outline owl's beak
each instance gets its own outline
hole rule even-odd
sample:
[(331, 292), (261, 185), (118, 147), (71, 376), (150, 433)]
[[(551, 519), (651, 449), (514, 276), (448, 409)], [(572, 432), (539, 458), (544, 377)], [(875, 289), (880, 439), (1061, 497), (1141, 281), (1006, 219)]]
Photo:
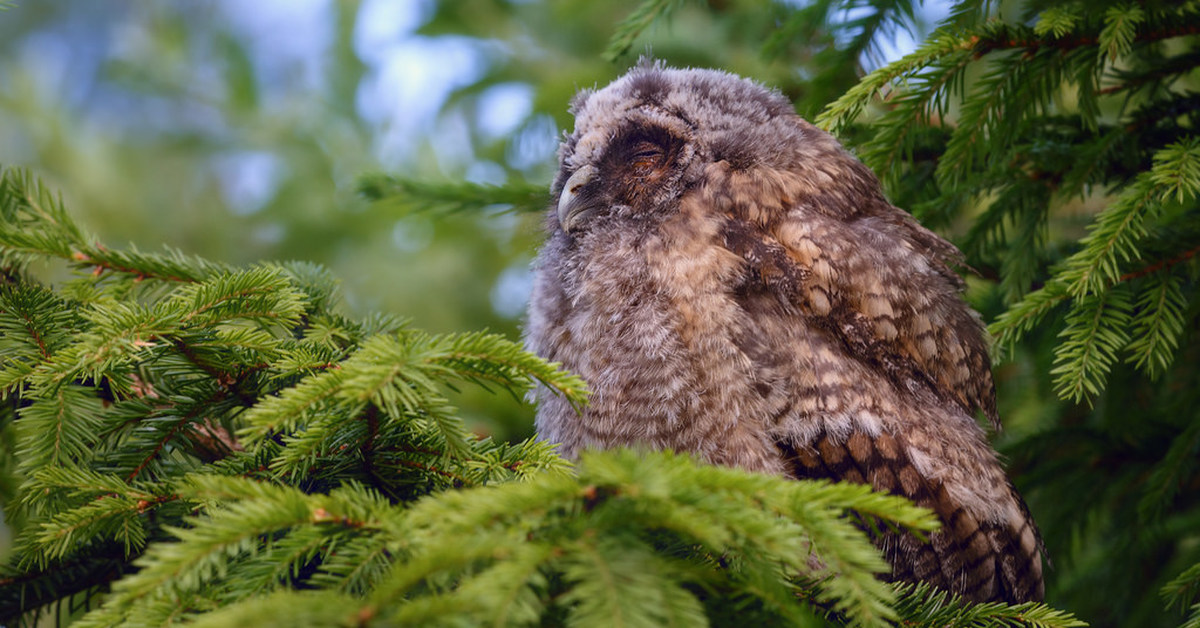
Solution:
[(564, 184), (557, 206), (557, 213), (560, 225), (564, 231), (570, 232), (592, 213), (593, 208), (589, 206), (581, 192), (584, 187), (590, 182), (597, 169), (590, 165), (583, 165)]

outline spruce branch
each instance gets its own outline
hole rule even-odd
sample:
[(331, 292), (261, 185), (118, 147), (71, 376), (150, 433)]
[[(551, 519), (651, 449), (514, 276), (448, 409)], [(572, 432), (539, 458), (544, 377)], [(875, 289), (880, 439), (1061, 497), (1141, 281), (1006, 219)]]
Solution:
[[(77, 235), (61, 204), (34, 180), (5, 171), (0, 196), (0, 255), (59, 257), (81, 274), (69, 285), (70, 299), (18, 273), (0, 291), (0, 383), (15, 412), (13, 452), (24, 481), (20, 489), (18, 574), (36, 574), (40, 565), (79, 564), (103, 557), (105, 576), (83, 569), (4, 580), (0, 598), (16, 601), (11, 617), (29, 618), (47, 603), (110, 584), (149, 543), (154, 547), (138, 580), (117, 586), (108, 604), (86, 619), (96, 625), (179, 620), (274, 590), (320, 581), (343, 591), (367, 592), (399, 557), (397, 535), (381, 545), (382, 530), (370, 523), (403, 512), (392, 507), (437, 490), (564, 474), (570, 468), (545, 442), (497, 443), (470, 435), (442, 392), (463, 380), (519, 395), (533, 385), (546, 385), (579, 406), (587, 397), (582, 381), (494, 334), (429, 335), (410, 329), (396, 317), (377, 316), (358, 321), (336, 314), (336, 284), (325, 271), (313, 265), (268, 263), (240, 269), (182, 256), (115, 251)], [(215, 582), (215, 575), (229, 573), (241, 580)], [(154, 545), (172, 530), (177, 542)]]
[[(1039, 58), (1045, 61), (1068, 59), (1064, 55), (1080, 49), (1103, 49), (1109, 60), (1128, 52), (1134, 42), (1151, 42), (1200, 33), (1200, 17), (1195, 10), (1184, 7), (1155, 21), (1152, 28), (1136, 28), (1145, 22), (1140, 9), (1111, 7), (1106, 15), (1104, 31), (1079, 35), (1074, 29), (1084, 24), (1070, 7), (1044, 11), (1035, 27), (992, 21), (971, 29), (964, 29), (952, 20), (933, 32), (917, 50), (869, 74), (824, 110), (815, 121), (817, 125), (836, 134), (842, 134), (862, 112), (868, 103), (893, 85), (903, 88), (915, 77), (927, 81), (936, 76), (943, 76), (939, 83), (949, 83), (946, 79), (964, 69), (971, 63), (1001, 52), (1021, 51), (1025, 59)], [(1093, 71), (1087, 70), (1078, 73), (1081, 85), (1092, 81)], [(911, 93), (931, 95), (938, 92), (917, 88)], [(1020, 69), (1021, 64), (1002, 64), (1013, 70)], [(1029, 104), (1043, 99), (1024, 99)], [(1018, 100), (1004, 99), (1015, 105)], [(881, 125), (884, 130), (895, 125)], [(977, 102), (967, 98), (967, 103)]]
[(1147, 235), (1146, 224), (1162, 212), (1164, 202), (1182, 202), (1194, 199), (1200, 187), (1200, 140), (1191, 137), (1155, 152), (1153, 168), (1139, 175), (1121, 194), (1116, 201), (1099, 214), (1082, 243), (1083, 249), (1068, 259), (1060, 277), (1067, 282), (1070, 294), (1077, 298), (1102, 291), (1106, 286), (1114, 283), (1122, 276), (1121, 265), (1140, 257), (1139, 241)]
[(85, 241), (86, 237), (67, 213), (60, 195), (56, 195), (27, 170), (7, 168), (0, 168), (0, 198), (4, 199), (0, 206), (0, 246), (18, 252), (55, 255), (66, 259), (74, 253), (72, 246)]
[(21, 564), (44, 570), (50, 565), (90, 554), (98, 547), (105, 547), (111, 542), (118, 542), (127, 559), (141, 552), (147, 541), (146, 513), (178, 499), (169, 484), (129, 483), (107, 474), (75, 466), (47, 466), (32, 473), (21, 504), (33, 517), (34, 525), (27, 526), (18, 539), (18, 547)]
[(66, 599), (70, 600), (81, 594), (86, 595), (102, 589), (131, 570), (127, 560), (127, 555), (119, 544), (111, 543), (95, 548), (92, 552), (64, 560), (55, 561), (44, 567), (31, 567), (18, 572), (5, 568), (0, 571), (0, 621), (7, 625), (16, 625), (20, 621), (31, 616), (35, 618), (40, 610)]
[(988, 328), (989, 334), (996, 338), (996, 345), (1010, 349), (1022, 338), (1040, 324), (1049, 314), (1068, 301), (1070, 297), (1067, 291), (1065, 283), (1060, 281), (1052, 281), (1041, 288), (1030, 293), (999, 316)]
[(0, 286), (0, 348), (6, 360), (0, 365), (0, 397), (5, 397), (17, 391), (37, 367), (70, 342), (73, 334), (83, 327), (83, 323), (74, 304), (62, 299), (46, 288), (28, 283)]
[[(1150, 522), (1158, 520), (1170, 507), (1180, 495), (1197, 466), (1197, 461), (1200, 457), (1200, 423), (1193, 423), (1185, 428), (1181, 434), (1172, 441), (1165, 456), (1153, 467), (1147, 480), (1145, 492), (1138, 502), (1138, 514), (1141, 521)], [(1200, 574), (1197, 574), (1197, 581), (1192, 584), (1200, 594)], [(1163, 588), (1164, 596), (1168, 588)]]
[(436, 434), (451, 455), (461, 456), (469, 449), (460, 420), (454, 417), (453, 410), (437, 391), (437, 382), (450, 378), (501, 383), (509, 390), (526, 388), (536, 381), (565, 395), (575, 403), (582, 403), (584, 394), (581, 380), (541, 361), (511, 342), (498, 336), (478, 333), (435, 336), (412, 332), (389, 336), (375, 336), (365, 341), (360, 349), (341, 363), (336, 371), (328, 371), (306, 379), (302, 383), (260, 403), (242, 417), (247, 426), (239, 435), (255, 443), (278, 430), (292, 431), (302, 422), (323, 421), (322, 411), (331, 406), (339, 406), (345, 410), (336, 416), (337, 425), (344, 425), (346, 417), (360, 415), (368, 403), (381, 409), (380, 422), (391, 429), (415, 429), (421, 433)]
[(372, 202), (407, 210), (431, 211), (442, 214), (452, 213), (498, 206), (508, 206), (512, 211), (525, 212), (543, 212), (550, 203), (548, 185), (513, 181), (500, 185), (492, 185), (461, 182), (453, 183), (433, 183), (380, 174), (361, 176), (358, 182), (359, 193)]
[(1089, 295), (1074, 302), (1072, 311), (1066, 316), (1066, 325), (1059, 335), (1061, 342), (1055, 350), (1055, 364), (1050, 373), (1055, 376), (1055, 391), (1062, 398), (1078, 402), (1096, 395), (1102, 390), (1104, 381), (1116, 359), (1116, 353), (1129, 342), (1128, 328), (1131, 321), (1131, 296), (1124, 285), (1114, 287), (1099, 295)]
[[(948, 68), (941, 73), (948, 78), (967, 66), (973, 44), (969, 39), (963, 39), (959, 33), (939, 28), (917, 50), (867, 75), (858, 83), (826, 108), (815, 120), (816, 125), (838, 135), (860, 115), (868, 103), (887, 86), (923, 75), (922, 70), (927, 67)], [(952, 85), (952, 80), (942, 79), (935, 84)], [(950, 56), (948, 63), (941, 61)]]
[(1034, 28), (1035, 34), (1042, 36), (1051, 35), (1057, 38), (1063, 37), (1074, 30), (1083, 17), (1079, 6), (1068, 5), (1048, 8), (1038, 15)]
[(133, 248), (127, 251), (110, 250), (84, 233), (67, 212), (60, 196), (56, 196), (29, 172), (18, 169), (0, 169), (0, 250), (9, 255), (51, 257), (69, 261), (75, 268), (92, 270), (98, 277), (107, 271), (126, 276), (134, 280), (155, 279), (170, 282), (194, 282), (230, 268), (168, 248), (163, 254), (145, 254)]
[[(906, 88), (889, 94), (889, 110), (884, 114), (881, 132), (862, 148), (861, 154), (864, 161), (877, 172), (883, 173), (885, 179), (892, 183), (900, 174), (899, 162), (911, 157), (914, 132), (922, 126), (930, 123), (933, 118), (944, 114), (949, 100), (961, 78), (961, 74), (968, 66), (971, 60), (968, 54), (948, 55), (938, 61), (937, 71), (925, 73), (909, 78), (904, 84)], [(842, 118), (848, 122), (851, 118)]]
[[(119, 582), (102, 607), (84, 619), (83, 625), (111, 625), (131, 611), (145, 612), (157, 607), (177, 605), (191, 594), (199, 594), (207, 583), (221, 573), (245, 567), (248, 557), (261, 552), (271, 555), (278, 552), (279, 543), (266, 543), (274, 533), (286, 533), (294, 528), (319, 528), (325, 531), (326, 552), (341, 531), (370, 529), (379, 525), (378, 518), (388, 516), (386, 501), (352, 486), (321, 496), (307, 496), (297, 490), (238, 478), (193, 476), (178, 487), (181, 498), (209, 504), (207, 519), (193, 519), (190, 527), (169, 529), (181, 542), (154, 545), (138, 562), (143, 568), (134, 575)], [(231, 600), (253, 595), (255, 591), (239, 590), (231, 592)], [(285, 545), (284, 551), (293, 555), (295, 550)]]
[(202, 413), (206, 412), (209, 405), (216, 404), (229, 396), (229, 391), (225, 389), (217, 389), (209, 397), (196, 404), (190, 409), (176, 416), (169, 417), (170, 426), (166, 430), (161, 430), (152, 446), (132, 470), (128, 472), (126, 479), (131, 481), (142, 475), (150, 464), (160, 456), (169, 443), (177, 439), (190, 426), (201, 418)]
[(134, 247), (127, 251), (113, 251), (100, 244), (82, 245), (68, 256), (60, 256), (73, 262), (77, 267), (88, 269), (98, 278), (107, 273), (126, 276), (137, 282), (150, 279), (173, 283), (189, 283), (201, 281), (214, 274), (229, 270), (228, 268), (165, 246), (164, 252), (158, 254), (141, 252)]
[[(253, 626), (263, 628), (293, 628), (301, 625), (314, 627), (357, 626), (368, 626), (376, 618), (369, 606), (352, 596), (332, 591), (310, 591), (281, 590), (255, 598), (254, 603), (237, 604), (223, 607), (201, 616), (192, 624), (198, 628), (225, 628), (229, 626)], [(85, 618), (83, 626), (104, 624), (90, 622)]]
[(304, 294), (294, 288), (279, 267), (261, 266), (245, 271), (223, 273), (202, 281), (187, 285), (173, 292), (171, 297), (160, 304), (161, 309), (169, 311), (178, 310), (181, 326), (214, 326), (238, 320), (244, 320), (277, 325), (288, 329), (298, 324), (306, 309)]
[(1157, 261), (1140, 269), (1123, 274), (1119, 279), (1120, 282), (1126, 282), (1156, 273), (1162, 270), (1171, 268), (1178, 264), (1189, 261), (1197, 255), (1200, 251), (1200, 246), (1196, 246), (1177, 255), (1171, 258)]
[(290, 432), (295, 430), (311, 416), (325, 408), (341, 388), (343, 377), (340, 366), (305, 378), (297, 384), (261, 401), (241, 416), (245, 426), (237, 434), (242, 441), (251, 444), (281, 432)]
[(1129, 52), (1137, 35), (1137, 27), (1144, 22), (1146, 18), (1145, 12), (1138, 7), (1130, 5), (1108, 7), (1104, 17), (1104, 26), (1098, 38), (1100, 53), (1109, 60), (1115, 60)]
[(1164, 59), (1158, 63), (1134, 69), (1126, 69), (1114, 70), (1111, 77), (1115, 82), (1097, 93), (1105, 95), (1151, 87), (1157, 84), (1169, 84), (1172, 80), (1191, 72), (1200, 62), (1200, 53), (1193, 51), (1189, 51)]
[(1041, 37), (1032, 29), (1025, 26), (1000, 22), (985, 25), (971, 41), (974, 55), (978, 58), (993, 52), (1017, 49), (1032, 52), (1047, 49), (1062, 51), (1088, 47), (1103, 47), (1103, 53), (1110, 57), (1128, 52), (1132, 42), (1147, 43), (1200, 33), (1200, 23), (1194, 23), (1200, 16), (1195, 9), (1184, 4), (1172, 14), (1168, 13), (1154, 22), (1153, 27), (1135, 30), (1138, 25), (1145, 23), (1145, 17), (1139, 8), (1132, 6), (1110, 7), (1105, 15), (1104, 30), (1098, 33), (1073, 34), (1059, 37), (1051, 33)]
[(57, 301), (52, 293), (28, 285), (0, 285), (0, 324), (5, 338), (8, 342), (15, 338), (28, 338), (35, 348), (39, 357), (47, 359), (50, 355), (50, 348), (45, 338), (54, 332), (38, 323), (39, 314)]
[(102, 429), (103, 403), (92, 389), (80, 386), (62, 386), (54, 389), (52, 394), (40, 396), (21, 410), (16, 426), (18, 444), (17, 454), (20, 468), (26, 475), (42, 467), (71, 466), (75, 460), (86, 459), (97, 443), (97, 435)]
[(628, 16), (617, 26), (606, 47), (602, 54), (602, 58), (611, 63), (628, 53), (637, 37), (657, 20), (665, 18), (672, 11), (682, 4), (682, 0), (643, 0), (632, 13)]
[(1070, 628), (1083, 627), (1089, 625), (1070, 614), (1039, 603), (1028, 603), (1009, 606), (997, 603), (971, 604), (957, 597), (921, 584), (902, 583), (894, 585), (899, 598), (897, 609), (904, 625), (938, 626), (944, 628), (966, 628), (984, 625), (1039, 628), (1049, 628), (1053, 627)]
[(1162, 375), (1169, 366), (1184, 330), (1185, 311), (1187, 304), (1181, 289), (1181, 279), (1169, 273), (1161, 273), (1139, 293), (1135, 307), (1136, 313), (1132, 321), (1131, 341), (1127, 347), (1129, 354), (1127, 359), (1153, 379)]
[[(999, 316), (988, 328), (989, 333), (996, 338), (998, 346), (1011, 347), (1042, 322), (1047, 315), (1062, 305), (1071, 301), (1067, 283), (1059, 275), (1037, 291), (1032, 292)], [(1154, 306), (1158, 303), (1176, 308), (1181, 306), (1178, 295), (1159, 291), (1160, 299), (1143, 302), (1140, 311), (1150, 318), (1143, 319), (1141, 331), (1132, 333), (1134, 338), (1145, 338), (1152, 330), (1164, 331), (1159, 325), (1172, 324), (1180, 319), (1178, 314), (1157, 311)], [(1193, 259), (1200, 248), (1194, 248), (1168, 259), (1155, 262), (1140, 269), (1123, 274), (1118, 279), (1118, 283), (1129, 283)], [(1155, 350), (1145, 354), (1146, 350), (1163, 346), (1162, 342), (1177, 334), (1172, 332), (1160, 337), (1154, 345), (1146, 345), (1147, 339), (1129, 347), (1133, 351), (1142, 350), (1138, 355), (1162, 355)], [(1149, 366), (1144, 360), (1135, 358), (1137, 364)], [(1152, 299), (1149, 293), (1143, 292), (1143, 299)]]
[(1169, 607), (1178, 607), (1189, 614), (1180, 628), (1200, 628), (1200, 596), (1200, 562), (1191, 566), (1161, 589), (1160, 593), (1166, 601)]
[[(843, 508), (877, 508), (897, 498), (871, 494), (864, 487), (786, 481), (715, 467), (693, 467), (686, 458), (666, 456), (638, 457), (625, 453), (585, 456), (579, 480), (545, 479), (487, 489), (451, 492), (417, 505), (411, 513), (409, 537), (418, 548), (433, 542), (427, 559), (414, 559), (376, 592), (377, 600), (392, 599), (448, 566), (470, 564), (492, 551), (499, 541), (466, 547), (445, 545), (447, 530), (474, 530), (476, 535), (555, 512), (583, 512), (594, 522), (596, 536), (580, 545), (557, 540), (575, 538), (570, 520), (533, 532), (534, 538), (553, 543), (561, 555), (556, 561), (565, 568), (568, 581), (582, 583), (581, 597), (563, 599), (596, 603), (608, 600), (636, 603), (639, 596), (624, 596), (628, 570), (615, 566), (622, 561), (634, 561), (652, 572), (664, 568), (645, 546), (631, 546), (627, 539), (610, 546), (606, 534), (625, 535), (618, 526), (633, 524), (639, 529), (661, 529), (677, 534), (688, 543), (699, 543), (708, 555), (735, 553), (747, 562), (746, 573), (775, 572), (762, 560), (782, 560), (789, 570), (810, 571), (807, 555), (814, 551), (831, 565), (824, 568), (848, 577), (851, 570), (864, 574), (865, 590), (853, 585), (835, 587), (836, 577), (819, 596), (843, 609), (863, 623), (874, 625), (887, 613), (887, 589), (868, 575), (884, 565), (864, 537), (839, 516)], [(571, 607), (585, 618), (615, 612), (629, 616), (629, 609), (607, 605), (600, 608), (575, 604)], [(927, 513), (914, 508), (899, 523), (927, 528), (933, 524)], [(889, 518), (898, 515), (895, 509), (888, 509)], [(516, 530), (529, 535), (523, 523)], [(761, 510), (763, 502), (770, 505), (766, 514)], [(691, 566), (683, 573), (698, 573)]]

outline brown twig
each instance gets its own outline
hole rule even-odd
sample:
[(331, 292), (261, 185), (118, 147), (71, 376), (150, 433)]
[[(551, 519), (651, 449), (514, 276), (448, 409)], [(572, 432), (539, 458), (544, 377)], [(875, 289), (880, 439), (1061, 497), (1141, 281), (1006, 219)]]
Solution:
[(1120, 276), (1118, 282), (1124, 282), (1154, 273), (1164, 268), (1170, 267), (1195, 257), (1200, 251), (1200, 246), (1197, 246), (1173, 258), (1165, 260), (1161, 260), (1136, 271), (1133, 271)]
[(193, 283), (197, 281), (195, 278), (169, 275), (165, 274), (150, 274), (141, 269), (132, 268), (118, 265), (108, 260), (95, 258), (83, 252), (77, 251), (71, 255), (70, 259), (83, 265), (90, 265), (95, 267), (93, 272), (98, 275), (106, 270), (132, 275), (139, 281), (148, 278), (153, 278), (168, 281), (186, 283)]
[(229, 396), (229, 390), (223, 388), (199, 404), (191, 411), (181, 417), (172, 428), (165, 433), (158, 441), (155, 447), (132, 472), (127, 475), (126, 480), (131, 481), (137, 477), (141, 472), (162, 450), (169, 441), (181, 430), (199, 416), (208, 405)]
[[(1026, 49), (1032, 54), (1043, 48), (1066, 50), (1099, 44), (1099, 38), (1094, 36), (1065, 37), (1057, 39), (1006, 37), (1002, 36), (993, 39), (987, 39), (979, 37), (972, 37), (970, 43), (977, 57), (999, 50), (1016, 49)], [(1178, 26), (1140, 32), (1134, 37), (1135, 41), (1144, 42), (1158, 41), (1182, 36), (1200, 34), (1200, 26), (1190, 25)]]

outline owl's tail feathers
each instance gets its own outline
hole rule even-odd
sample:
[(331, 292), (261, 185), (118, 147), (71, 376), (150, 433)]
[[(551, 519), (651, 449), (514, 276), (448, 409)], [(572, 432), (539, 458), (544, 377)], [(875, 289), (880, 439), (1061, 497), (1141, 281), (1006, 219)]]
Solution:
[(989, 535), (995, 554), (999, 559), (999, 567), (1001, 595), (999, 599), (1014, 601), (1041, 601), (1044, 597), (1044, 585), (1043, 574), (1045, 551), (1043, 542), (1024, 501), (1010, 484), (1010, 492), (1020, 509), (1004, 524), (995, 524), (990, 531)]
[(838, 438), (823, 434), (806, 446), (794, 447), (784, 443), (779, 444), (792, 473), (796, 478), (840, 480), (871, 484), (875, 489), (906, 497), (918, 505), (933, 510), (944, 526), (923, 541), (912, 533), (879, 526), (863, 526), (893, 567), (889, 580), (924, 582), (976, 602), (1000, 601), (1010, 603), (1041, 601), (1043, 597), (1042, 562), (1043, 551), (1040, 538), (1023, 502), (1014, 490), (1009, 490), (1019, 506), (1010, 521), (980, 521), (952, 497), (942, 482), (923, 476), (911, 462), (904, 447), (887, 433), (872, 437), (855, 432), (848, 437)]

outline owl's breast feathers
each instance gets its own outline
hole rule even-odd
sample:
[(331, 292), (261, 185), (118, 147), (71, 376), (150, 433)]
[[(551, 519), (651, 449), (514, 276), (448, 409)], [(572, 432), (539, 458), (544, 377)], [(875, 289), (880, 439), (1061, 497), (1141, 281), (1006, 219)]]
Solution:
[[(711, 462), (798, 477), (858, 481), (908, 498), (937, 512), (945, 527), (925, 544), (909, 534), (888, 532), (876, 539), (899, 579), (918, 579), (977, 600), (1041, 599), (1041, 545), (1031, 520), (970, 413), (979, 408), (994, 417), (992, 386), (980, 324), (963, 302), (944, 262), (909, 237), (916, 225), (865, 213), (849, 219), (834, 217), (808, 204), (800, 188), (779, 194), (792, 175), (736, 173), (717, 163), (705, 186), (684, 197), (678, 213), (646, 232), (614, 231), (572, 241), (564, 235), (549, 246), (571, 247), (572, 278), (539, 287), (535, 300), (554, 294), (557, 338), (535, 349), (582, 375), (594, 389), (591, 403), (580, 417), (557, 398), (543, 398), (538, 432), (562, 444), (568, 456), (583, 447), (646, 446), (696, 452)], [(549, 419), (556, 404), (570, 419)], [(768, 192), (772, 202), (755, 197)]]

